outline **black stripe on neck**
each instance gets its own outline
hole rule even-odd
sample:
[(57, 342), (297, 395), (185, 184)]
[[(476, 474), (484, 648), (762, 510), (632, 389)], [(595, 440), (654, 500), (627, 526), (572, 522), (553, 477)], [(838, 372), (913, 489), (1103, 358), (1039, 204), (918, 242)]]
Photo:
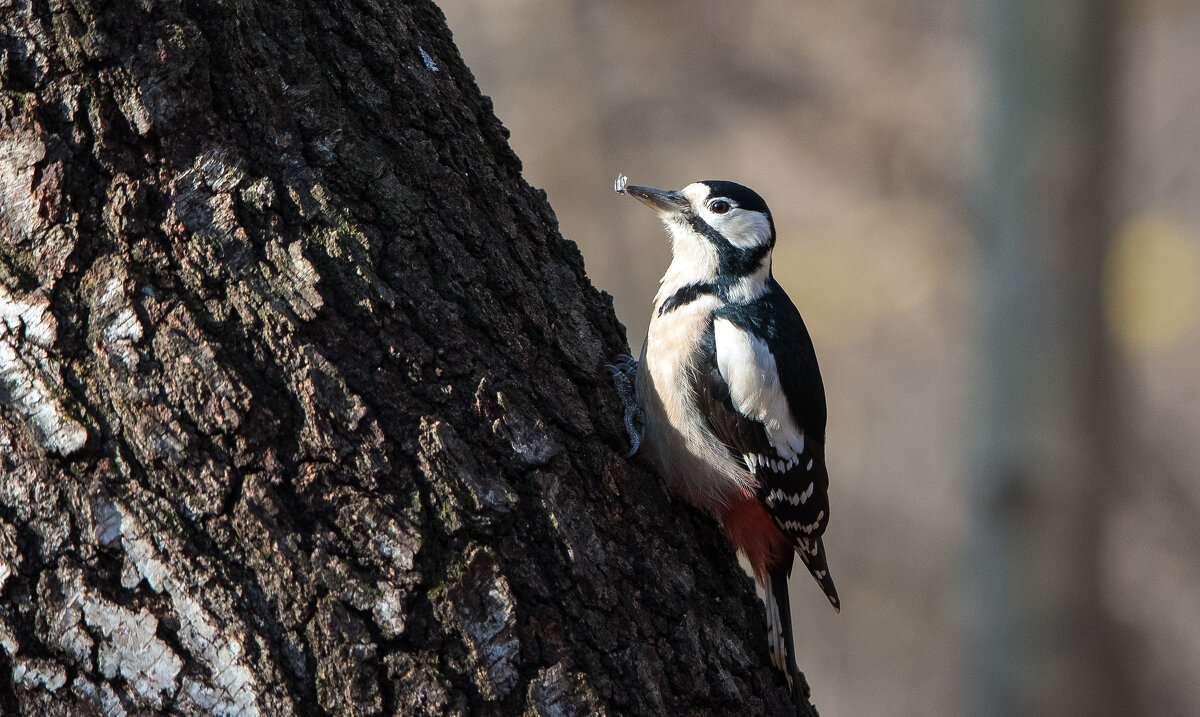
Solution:
[(718, 287), (711, 283), (693, 283), (682, 287), (677, 290), (662, 303), (657, 312), (661, 316), (696, 300), (702, 296), (709, 295), (717, 295)]
[(718, 257), (720, 275), (738, 277), (748, 276), (758, 270), (763, 260), (771, 251), (774, 241), (774, 228), (772, 222), (771, 227), (772, 235), (767, 243), (744, 248), (740, 248), (734, 245), (719, 232), (694, 212), (686, 212), (685, 218), (691, 228), (715, 247)]

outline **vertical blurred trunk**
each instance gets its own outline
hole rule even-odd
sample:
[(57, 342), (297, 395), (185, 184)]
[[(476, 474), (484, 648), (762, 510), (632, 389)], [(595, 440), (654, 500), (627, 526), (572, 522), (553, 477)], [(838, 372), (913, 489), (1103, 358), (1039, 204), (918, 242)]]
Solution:
[(620, 407), (601, 364), (625, 345), (609, 301), (588, 283), (577, 248), (559, 235), (544, 195), (525, 184), (502, 128), (459, 57), (439, 10), (427, 1), (0, 0), (0, 715), (387, 715), (796, 714), (785, 685), (768, 664), (761, 608), (712, 520), (668, 499), (660, 484), (625, 461)]
[(1106, 439), (1107, 351), (1102, 327), (1100, 265), (1109, 230), (1107, 202), (1112, 113), (1110, 69), (1114, 29), (1113, 7), (1109, 2), (1089, 0), (995, 0), (987, 4), (992, 93), (986, 116), (986, 163), (979, 209), (986, 282), (979, 456), (969, 573), (971, 651), (975, 693), (970, 715), (1080, 716), (1124, 713), (1115, 668), (1112, 630), (1101, 603), (1098, 516), (1111, 467), (1112, 443)]

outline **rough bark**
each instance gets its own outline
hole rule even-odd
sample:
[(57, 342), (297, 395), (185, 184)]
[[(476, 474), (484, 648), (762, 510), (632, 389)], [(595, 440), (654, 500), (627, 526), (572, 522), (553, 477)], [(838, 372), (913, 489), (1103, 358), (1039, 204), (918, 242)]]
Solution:
[(505, 133), (456, 52), (439, 10), (427, 2), (0, 1), (0, 638), (0, 714), (217, 714), (777, 714), (796, 710), (766, 657), (761, 610), (712, 520), (669, 498), (657, 480), (624, 460), (620, 407), (601, 364), (626, 346), (609, 299), (589, 286), (576, 246), (560, 237), (544, 195), (525, 184)]

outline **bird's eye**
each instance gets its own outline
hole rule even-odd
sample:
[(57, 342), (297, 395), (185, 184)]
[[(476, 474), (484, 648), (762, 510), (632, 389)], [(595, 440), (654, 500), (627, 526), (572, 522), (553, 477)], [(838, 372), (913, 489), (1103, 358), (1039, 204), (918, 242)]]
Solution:
[(710, 211), (716, 214), (723, 214), (728, 212), (733, 206), (726, 200), (719, 199), (711, 202), (708, 206)]

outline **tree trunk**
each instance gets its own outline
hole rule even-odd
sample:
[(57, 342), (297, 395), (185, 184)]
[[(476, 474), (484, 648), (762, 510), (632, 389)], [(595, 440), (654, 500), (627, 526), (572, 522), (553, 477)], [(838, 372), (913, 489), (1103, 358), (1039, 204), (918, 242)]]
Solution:
[(626, 346), (608, 297), (590, 287), (576, 246), (560, 237), (544, 195), (525, 184), (503, 129), (457, 54), (438, 8), (426, 2), (0, 1), (0, 547), (0, 670), (0, 714), (212, 714), (245, 715), (537, 714), (776, 714), (796, 711), (767, 658), (761, 609), (712, 520), (668, 497), (657, 479), (625, 462), (621, 409), (602, 364)]

